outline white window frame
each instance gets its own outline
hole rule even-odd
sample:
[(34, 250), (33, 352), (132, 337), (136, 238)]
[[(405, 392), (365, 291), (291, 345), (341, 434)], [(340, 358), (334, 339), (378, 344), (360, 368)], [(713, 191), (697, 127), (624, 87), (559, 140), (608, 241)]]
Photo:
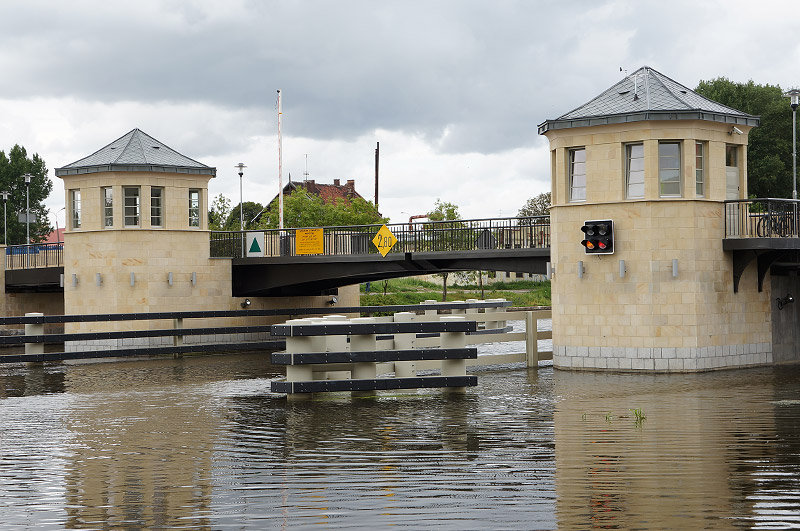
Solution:
[(707, 143), (703, 141), (695, 141), (695, 191), (696, 197), (705, 197), (706, 181), (707, 153)]
[(195, 227), (199, 228), (201, 225), (201, 189), (189, 189), (188, 227)]
[(109, 228), (113, 227), (113, 191), (112, 187), (101, 187), (101, 207), (103, 215), (103, 228)]
[[(151, 187), (150, 200), (150, 220), (151, 226), (160, 228), (164, 226), (164, 194), (165, 190), (164, 187)], [(153, 193), (158, 191), (158, 196), (156, 197)], [(158, 222), (154, 221), (158, 219)]]
[[(568, 170), (569, 192), (569, 202), (586, 202), (586, 151), (585, 147), (576, 147), (568, 150)], [(578, 154), (582, 154), (582, 161), (575, 160)], [(576, 177), (582, 178), (582, 184), (580, 182), (579, 178), (576, 185)]]
[[(658, 156), (659, 196), (668, 198), (671, 197), (682, 197), (682, 173), (681, 169), (682, 153), (682, 143), (679, 141), (659, 141), (658, 146)], [(666, 153), (662, 152), (662, 148), (666, 149), (668, 147), (677, 147), (677, 160), (673, 160), (676, 156), (672, 153)], [(665, 192), (665, 186), (673, 187), (677, 187), (677, 191), (671, 191)]]
[[(125, 186), (123, 189), (123, 207), (124, 221), (123, 225), (126, 227), (139, 227), (141, 222), (141, 189), (137, 186)], [(135, 191), (135, 195), (129, 195), (131, 191)]]
[[(645, 197), (645, 176), (644, 153), (644, 143), (631, 143), (624, 145), (625, 153), (625, 174), (626, 198), (631, 199), (641, 199)], [(632, 170), (632, 160), (641, 160), (641, 169)], [(641, 157), (633, 157), (633, 150), (637, 147), (641, 149)], [(632, 187), (641, 185), (641, 194), (636, 194), (632, 193)], [(635, 175), (635, 179), (631, 178)]]
[(70, 206), (71, 228), (74, 229), (81, 229), (81, 189), (72, 189), (70, 192)]

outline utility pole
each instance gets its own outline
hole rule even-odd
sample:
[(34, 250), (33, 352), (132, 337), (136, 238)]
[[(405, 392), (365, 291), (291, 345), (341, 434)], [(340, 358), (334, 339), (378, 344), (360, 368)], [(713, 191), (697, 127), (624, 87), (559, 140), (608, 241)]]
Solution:
[(375, 201), (374, 199), (376, 211), (378, 211), (379, 191), (379, 142), (376, 142), (375, 157)]
[(282, 113), (281, 90), (277, 89), (278, 103), (278, 140), (279, 174), (279, 229), (283, 231), (284, 225), (284, 204), (282, 178), (282, 144), (281, 127)]

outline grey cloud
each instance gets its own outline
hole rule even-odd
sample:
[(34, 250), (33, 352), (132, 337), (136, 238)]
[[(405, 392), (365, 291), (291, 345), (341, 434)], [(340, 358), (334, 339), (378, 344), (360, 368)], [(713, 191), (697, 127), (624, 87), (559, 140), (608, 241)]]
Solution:
[(630, 50), (620, 49), (614, 57), (574, 57), (575, 43), (590, 34), (598, 15), (604, 27), (626, 32), (640, 24), (656, 34), (642, 50), (641, 58), (653, 52), (660, 22), (673, 29), (669, 10), (660, 11), (659, 22), (643, 19), (640, 7), (619, 8), (615, 2), (442, 1), (438, 2), (246, 2), (243, 16), (215, 14), (209, 4), (168, 1), (152, 8), (153, 4), (81, 3), (22, 3), (0, 10), (0, 70), (0, 91), (4, 97), (54, 96), (107, 102), (128, 101), (202, 102), (233, 109), (262, 109), (257, 115), (259, 134), (271, 134), (274, 125), (263, 117), (273, 110), (276, 88), (284, 89), (285, 133), (317, 139), (352, 138), (378, 128), (417, 133), (434, 142), (446, 135), (438, 145), (443, 152), (498, 152), (536, 142), (536, 124), (570, 110), (619, 79), (618, 64), (631, 60)]

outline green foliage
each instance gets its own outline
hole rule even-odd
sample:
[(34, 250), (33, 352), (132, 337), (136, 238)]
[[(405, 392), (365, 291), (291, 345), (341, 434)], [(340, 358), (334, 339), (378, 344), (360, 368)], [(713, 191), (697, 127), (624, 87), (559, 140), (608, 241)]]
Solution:
[[(538, 306), (549, 306), (551, 302), (551, 287), (549, 281), (541, 282), (520, 281), (512, 283), (496, 283), (486, 286), (483, 298), (473, 285), (463, 289), (451, 287), (446, 301), (474, 299), (504, 298), (511, 301), (513, 306), (517, 307)], [(371, 291), (367, 294), (364, 283), (361, 286), (361, 305), (418, 304), (425, 300), (432, 299), (441, 289), (440, 285), (412, 277), (389, 280), (386, 290), (386, 295), (382, 295), (383, 287), (381, 282), (372, 283)], [(512, 290), (506, 287), (513, 286)]]
[(525, 204), (518, 212), (517, 217), (544, 216), (549, 215), (549, 211), (551, 204), (551, 193), (547, 192), (538, 195), (538, 196), (528, 199)]
[(43, 203), (52, 190), (53, 184), (47, 177), (47, 169), (43, 160), (36, 154), (29, 158), (24, 147), (16, 145), (9, 151), (8, 156), (0, 150), (0, 191), (5, 191), (10, 193), (7, 205), (7, 228), (8, 244), (24, 244), (26, 237), (26, 223), (18, 221), (18, 213), (26, 213), (26, 185), (22, 176), (27, 173), (33, 176), (29, 188), (30, 212), (36, 215), (37, 222), (30, 224), (30, 235), (33, 242), (43, 241), (47, 235), (53, 230), (49, 222), (48, 213)]
[(457, 220), (461, 219), (458, 206), (449, 202), (442, 202), (441, 199), (437, 199), (433, 210), (427, 213), (427, 217), (432, 221), (442, 221)]
[(210, 230), (220, 231), (224, 229), (225, 222), (228, 218), (231, 212), (231, 200), (221, 194), (220, 194), (213, 199), (208, 214), (208, 222)]
[[(297, 189), (289, 195), (284, 197), (284, 226), (288, 228), (359, 225), (382, 224), (387, 222), (388, 218), (381, 217), (375, 208), (373, 203), (360, 198), (355, 198), (351, 200), (338, 199), (335, 203), (325, 203), (320, 196), (308, 193), (305, 189)], [(279, 214), (277, 201), (274, 201), (258, 224), (258, 228), (277, 228)]]
[[(430, 221), (448, 221), (461, 219), (458, 206), (449, 202), (444, 202), (437, 198), (433, 210), (427, 213), (427, 216)], [(442, 302), (447, 301), (447, 281), (449, 273), (448, 272), (437, 274), (443, 279), (442, 290)], [(444, 228), (455, 228), (460, 225), (457, 223), (436, 223), (435, 228), (440, 230)], [(429, 243), (435, 248), (437, 243), (432, 239)]]
[(778, 86), (756, 84), (751, 80), (746, 83), (736, 83), (724, 78), (719, 78), (709, 81), (701, 81), (696, 90), (699, 94), (740, 111), (761, 117), (760, 126), (750, 130), (747, 154), (748, 197), (791, 197), (793, 188), (791, 147), (792, 133), (792, 113), (788, 98), (783, 97), (783, 90)]
[[(238, 205), (231, 210), (223, 226), (223, 230), (228, 231), (248, 230), (257, 227), (257, 217), (262, 212), (264, 207), (259, 203), (253, 202), (244, 202), (243, 205)], [(240, 228), (240, 208), (242, 208), (244, 225), (243, 229)]]

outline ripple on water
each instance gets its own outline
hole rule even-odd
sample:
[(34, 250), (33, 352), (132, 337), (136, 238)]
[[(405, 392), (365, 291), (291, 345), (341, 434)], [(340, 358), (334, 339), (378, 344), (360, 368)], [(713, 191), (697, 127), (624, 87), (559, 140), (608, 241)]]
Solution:
[[(393, 525), (415, 528), (666, 528), (797, 527), (800, 510), (800, 384), (796, 368), (764, 369), (697, 375), (608, 375), (527, 369), (478, 370), (479, 386), (460, 397), (429, 390), (359, 400), (343, 395), (292, 404), (269, 392), (269, 382), (280, 373), (258, 354), (0, 369), (0, 456), (0, 519), (9, 527), (305, 528), (334, 527), (371, 529)], [(639, 409), (647, 418), (637, 420), (634, 410)]]

